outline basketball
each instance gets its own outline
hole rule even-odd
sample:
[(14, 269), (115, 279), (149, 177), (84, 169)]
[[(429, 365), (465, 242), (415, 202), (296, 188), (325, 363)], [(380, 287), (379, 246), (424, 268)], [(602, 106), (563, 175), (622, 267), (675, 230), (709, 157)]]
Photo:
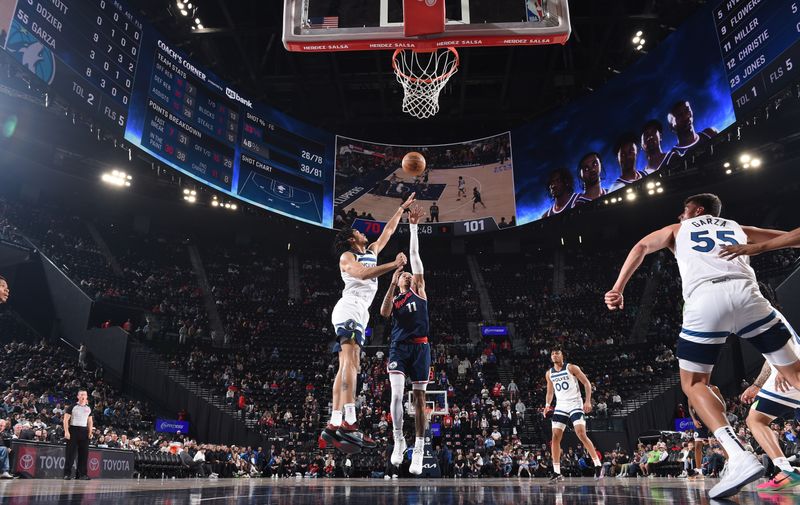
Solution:
[(426, 165), (426, 161), (422, 154), (415, 152), (409, 152), (403, 157), (402, 164), (403, 171), (407, 174), (413, 176), (419, 176), (425, 171)]

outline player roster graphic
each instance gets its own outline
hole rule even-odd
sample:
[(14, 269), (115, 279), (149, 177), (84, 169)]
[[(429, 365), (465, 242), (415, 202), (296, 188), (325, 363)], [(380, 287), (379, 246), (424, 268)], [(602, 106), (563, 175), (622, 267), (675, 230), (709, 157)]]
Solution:
[[(516, 211), (514, 196), (514, 181), (510, 134), (506, 132), (492, 137), (451, 144), (419, 146), (403, 146), (373, 143), (339, 136), (336, 141), (335, 226), (340, 223), (357, 219), (385, 222), (394, 214), (400, 201), (415, 191), (418, 202), (426, 212), (427, 223), (446, 222), (477, 221), (486, 231), (515, 225)], [(426, 159), (426, 171), (415, 177), (404, 172), (401, 166), (402, 156), (411, 151), (420, 152)]]

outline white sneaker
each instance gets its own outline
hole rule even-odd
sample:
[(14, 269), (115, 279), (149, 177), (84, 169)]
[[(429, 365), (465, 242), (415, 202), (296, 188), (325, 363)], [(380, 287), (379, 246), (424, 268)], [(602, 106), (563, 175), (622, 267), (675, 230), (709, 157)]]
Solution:
[(735, 495), (742, 487), (758, 479), (764, 475), (765, 469), (756, 457), (751, 453), (747, 452), (734, 460), (730, 460), (728, 464), (728, 470), (716, 485), (712, 487), (709, 493), (709, 497), (714, 499), (719, 498), (726, 498)]
[(392, 480), (396, 480), (400, 477), (396, 474), (393, 474), (391, 478)]
[(390, 460), (392, 465), (399, 467), (402, 464), (404, 455), (407, 448), (406, 442), (404, 438), (399, 439), (401, 440), (395, 440), (395, 444)]
[(384, 480), (391, 480), (391, 477), (389, 475), (385, 475), (384, 478)]
[(0, 479), (13, 479), (14, 477), (7, 471), (0, 474)]
[(730, 461), (726, 460), (722, 470), (720, 471), (719, 475), (720, 479), (724, 479), (724, 478), (727, 474), (729, 470), (729, 462)]
[(412, 454), (412, 460), (409, 469), (409, 473), (416, 475), (421, 475), (423, 467), (424, 451), (419, 449), (415, 448)]
[(687, 478), (688, 476), (688, 474), (686, 470), (684, 470), (679, 476), (678, 474), (678, 478)]

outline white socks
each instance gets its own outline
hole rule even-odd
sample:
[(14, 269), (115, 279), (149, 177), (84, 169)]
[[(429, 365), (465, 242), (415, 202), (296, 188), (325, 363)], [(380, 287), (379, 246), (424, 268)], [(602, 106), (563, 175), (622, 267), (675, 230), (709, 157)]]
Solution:
[(393, 430), (393, 436), (395, 441), (398, 441), (404, 438), (403, 432), (402, 429), (397, 429)]
[(782, 471), (786, 473), (789, 472), (794, 472), (796, 471), (786, 457), (781, 457), (773, 460), (774, 465)]
[(424, 451), (425, 439), (424, 437), (416, 437), (414, 450), (417, 451)]
[(553, 465), (554, 473), (559, 474), (560, 474), (560, 462), (554, 462)]
[(717, 440), (719, 440), (729, 457), (732, 459), (743, 455), (746, 451), (738, 438), (733, 431), (730, 425), (725, 425), (714, 431), (714, 435)]
[(330, 424), (337, 427), (341, 426), (342, 422), (342, 419), (343, 415), (341, 410), (333, 410), (331, 415)]
[(357, 420), (355, 408), (355, 403), (349, 403), (344, 405), (345, 413), (344, 418), (345, 422), (351, 425), (356, 424)]
[(603, 466), (602, 465), (601, 459), (593, 458), (594, 466), (599, 467)]

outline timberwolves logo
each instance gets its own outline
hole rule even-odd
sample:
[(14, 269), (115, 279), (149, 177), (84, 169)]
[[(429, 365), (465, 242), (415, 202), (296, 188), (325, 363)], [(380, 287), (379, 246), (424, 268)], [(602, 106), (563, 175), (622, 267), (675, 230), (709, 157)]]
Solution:
[(19, 62), (40, 79), (46, 83), (51, 84), (55, 75), (55, 59), (53, 53), (50, 48), (44, 45), (41, 41), (15, 21), (12, 25), (9, 34), (6, 45), (6, 50), (12, 54)]

